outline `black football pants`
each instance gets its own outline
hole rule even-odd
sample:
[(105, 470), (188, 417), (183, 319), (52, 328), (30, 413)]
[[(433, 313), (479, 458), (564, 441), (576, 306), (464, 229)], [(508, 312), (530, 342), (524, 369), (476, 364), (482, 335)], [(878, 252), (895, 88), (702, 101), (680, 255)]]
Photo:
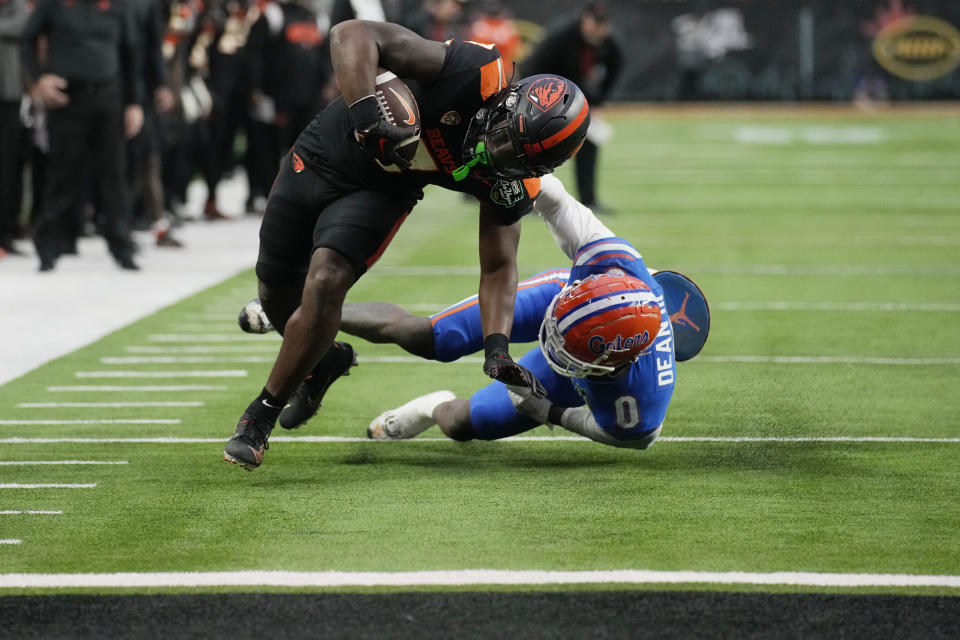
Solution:
[(129, 258), (132, 250), (125, 194), (125, 145), (123, 133), (123, 99), (119, 85), (115, 83), (83, 83), (71, 80), (67, 90), (71, 102), (62, 108), (49, 110), (47, 116), (50, 144), (45, 180), (43, 204), (34, 231), (34, 241), (40, 260), (56, 260), (64, 248), (64, 231), (72, 225), (68, 218), (74, 214), (86, 194), (87, 180), (93, 179), (94, 201), (100, 208), (99, 229), (115, 259)]

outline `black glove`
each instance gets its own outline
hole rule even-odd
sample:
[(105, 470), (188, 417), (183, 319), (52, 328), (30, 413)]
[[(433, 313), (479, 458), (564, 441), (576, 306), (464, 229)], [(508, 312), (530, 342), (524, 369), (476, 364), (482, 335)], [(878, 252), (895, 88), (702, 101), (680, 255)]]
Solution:
[(532, 372), (513, 361), (507, 350), (508, 340), (504, 334), (492, 334), (486, 338), (484, 343), (485, 351), (484, 373), (490, 377), (505, 384), (529, 388), (534, 397), (543, 399), (546, 395), (546, 390)]
[(384, 165), (394, 164), (403, 169), (407, 169), (411, 165), (410, 161), (396, 154), (396, 144), (409, 138), (411, 134), (409, 130), (402, 129), (383, 120), (380, 116), (380, 111), (376, 97), (371, 95), (352, 103), (349, 109), (358, 140), (368, 154), (378, 160)]

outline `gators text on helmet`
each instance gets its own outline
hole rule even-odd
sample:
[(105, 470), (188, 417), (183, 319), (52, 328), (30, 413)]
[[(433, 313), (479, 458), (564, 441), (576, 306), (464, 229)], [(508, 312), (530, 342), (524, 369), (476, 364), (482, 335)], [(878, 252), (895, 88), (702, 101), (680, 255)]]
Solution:
[(653, 342), (661, 327), (661, 312), (654, 292), (642, 281), (619, 271), (593, 275), (566, 287), (555, 297), (546, 311), (539, 338), (541, 349), (549, 365), (559, 374), (570, 377), (580, 377), (609, 375), (624, 365), (632, 364)]
[(589, 106), (581, 90), (570, 80), (557, 75), (541, 74), (527, 77), (509, 85), (489, 98), (483, 106), (470, 121), (464, 143), (464, 164), (453, 173), (456, 180), (466, 178), (472, 168), (479, 177), (514, 179), (530, 178), (548, 173), (574, 155), (583, 144), (590, 121)]

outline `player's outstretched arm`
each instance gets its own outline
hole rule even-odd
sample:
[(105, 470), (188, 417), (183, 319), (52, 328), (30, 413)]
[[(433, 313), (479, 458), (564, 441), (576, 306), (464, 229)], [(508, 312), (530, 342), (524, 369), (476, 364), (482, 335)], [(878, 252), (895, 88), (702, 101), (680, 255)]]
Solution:
[(587, 406), (582, 407), (568, 408), (563, 410), (558, 417), (556, 424), (568, 430), (600, 443), (623, 448), (647, 449), (659, 437), (662, 427), (658, 427), (646, 436), (633, 440), (620, 440), (614, 437), (600, 427)]
[(546, 392), (530, 371), (513, 361), (508, 352), (509, 338), (512, 327), (516, 289), (518, 281), (516, 257), (520, 234), (520, 221), (507, 225), (501, 222), (489, 203), (480, 203), (479, 246), (481, 275), (478, 294), (485, 354), (484, 372), (490, 377), (502, 382), (531, 388), (536, 395), (543, 397)]

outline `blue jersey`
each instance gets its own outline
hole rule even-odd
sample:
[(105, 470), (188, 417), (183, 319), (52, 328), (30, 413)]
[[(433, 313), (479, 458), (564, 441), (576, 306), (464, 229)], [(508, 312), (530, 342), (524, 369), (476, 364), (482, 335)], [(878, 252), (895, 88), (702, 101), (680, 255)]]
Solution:
[[(550, 401), (564, 407), (582, 406), (586, 402), (599, 426), (621, 441), (644, 437), (662, 424), (673, 391), (676, 374), (672, 330), (664, 301), (662, 288), (649, 273), (639, 252), (627, 240), (611, 237), (588, 243), (577, 252), (572, 270), (549, 270), (520, 283), (516, 296), (512, 341), (531, 341), (536, 339), (547, 307), (563, 286), (592, 275), (618, 269), (646, 283), (657, 297), (661, 311), (661, 329), (652, 347), (635, 362), (624, 376), (614, 380), (562, 377), (550, 368), (538, 345), (529, 351), (518, 361), (533, 372), (547, 390)], [(437, 360), (450, 361), (482, 349), (482, 332), (476, 295), (431, 316)], [(496, 439), (517, 434), (537, 426), (537, 422), (516, 412), (503, 384), (492, 382), (471, 397), (471, 423), (479, 439)]]
[(590, 409), (599, 426), (618, 439), (624, 440), (643, 436), (662, 424), (673, 392), (676, 375), (672, 330), (661, 286), (649, 273), (640, 253), (628, 241), (613, 236), (587, 244), (577, 252), (570, 277), (570, 283), (614, 269), (618, 269), (644, 282), (657, 298), (661, 313), (661, 327), (653, 346), (638, 358), (625, 376), (615, 380), (600, 380), (585, 378), (573, 378), (573, 384)]

